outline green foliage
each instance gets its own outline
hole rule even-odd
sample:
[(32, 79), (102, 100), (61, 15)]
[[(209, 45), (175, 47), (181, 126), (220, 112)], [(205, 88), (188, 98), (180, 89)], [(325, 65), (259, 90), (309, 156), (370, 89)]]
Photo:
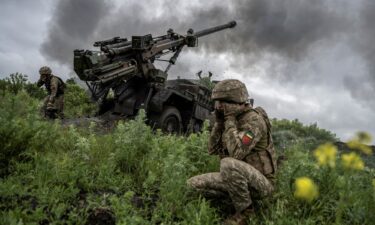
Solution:
[[(65, 88), (64, 103), (64, 113), (66, 118), (73, 118), (85, 116), (90, 116), (94, 115), (97, 106), (91, 101), (87, 92), (82, 88), (75, 83), (73, 79), (68, 79), (66, 83), (67, 87)], [(42, 88), (37, 86), (36, 83), (32, 83), (28, 82), (28, 76), (20, 73), (15, 73), (8, 75), (10, 76), (4, 79), (0, 79), (0, 95), (4, 96), (8, 94), (16, 95), (22, 91), (26, 92), (30, 97), (35, 98), (40, 100), (44, 99), (47, 95), (46, 91)]]
[(44, 98), (46, 96), (46, 92), (38, 87), (35, 83), (32, 83), (28, 82), (28, 76), (18, 72), (16, 73), (10, 74), (9, 76), (4, 79), (0, 79), (0, 91), (3, 96), (8, 92), (13, 93), (11, 94), (16, 94), (23, 90), (25, 90), (30, 96), (35, 98), (40, 99)]
[(65, 88), (64, 103), (64, 113), (66, 118), (73, 118), (85, 116), (91, 116), (95, 113), (96, 107), (96, 105), (91, 101), (87, 92), (79, 86), (71, 81), (66, 83), (67, 85), (66, 90)]
[(68, 78), (70, 79), (67, 79), (65, 83), (68, 84), (72, 85), (76, 84), (75, 80), (72, 78)]
[(309, 125), (304, 125), (296, 119), (291, 121), (284, 119), (280, 120), (274, 119), (272, 121), (273, 140), (278, 149), (285, 150), (289, 146), (299, 143), (303, 143), (303, 149), (309, 150), (313, 150), (319, 145), (326, 142), (332, 142), (337, 141), (336, 135), (329, 131), (319, 128), (316, 123)]
[[(375, 191), (371, 184), (372, 179), (375, 175), (375, 171), (368, 169), (364, 171), (348, 172), (341, 167), (333, 168), (325, 167), (320, 169), (311, 158), (311, 155), (306, 151), (301, 151), (301, 145), (296, 145), (286, 151), (289, 160), (285, 162), (278, 174), (277, 185), (278, 189), (274, 196), (264, 203), (262, 213), (263, 215), (252, 222), (252, 224), (275, 224), (275, 220), (279, 224), (300, 224), (301, 218), (305, 218), (303, 224), (371, 224), (375, 217), (373, 213), (375, 209)], [(294, 188), (293, 184), (296, 178), (304, 176), (309, 177), (316, 182), (319, 188), (319, 197), (310, 204), (305, 202), (299, 201), (293, 197)]]
[(27, 79), (27, 75), (24, 75), (20, 73), (16, 73), (14, 74), (10, 74), (10, 76), (4, 79), (8, 82), (9, 85), (8, 86), (9, 91), (13, 93), (14, 94), (16, 94), (23, 89), (23, 88), (26, 83)]
[(45, 90), (39, 87), (34, 83), (29, 83), (29, 82), (25, 84), (24, 89), (30, 96), (40, 100), (44, 98), (47, 94)]
[(44, 124), (39, 123), (38, 116), (35, 112), (37, 111), (37, 101), (31, 98), (24, 92), (20, 92), (17, 96), (9, 93), (2, 96), (0, 94), (0, 150), (1, 148), (0, 157), (0, 177), (7, 175), (12, 170), (13, 160), (16, 159), (20, 160), (27, 158), (21, 154), (26, 151), (26, 149), (30, 147), (30, 143), (34, 141), (38, 131), (45, 128)]
[[(117, 224), (219, 224), (224, 219), (212, 203), (187, 189), (186, 181), (189, 177), (206, 172), (219, 171), (219, 159), (207, 154), (208, 131), (186, 137), (165, 135), (158, 131), (153, 131), (144, 123), (145, 115), (142, 111), (134, 121), (119, 122), (113, 132), (106, 134), (96, 134), (97, 126), (94, 122), (86, 130), (70, 126), (62, 126), (59, 121), (49, 122), (40, 118), (38, 114), (39, 100), (30, 96), (23, 88), (16, 95), (7, 89), (0, 97), (0, 210), (0, 224), (85, 224), (90, 220), (100, 220), (100, 215), (115, 216)], [(319, 143), (336, 139), (334, 135), (313, 125), (305, 126), (297, 121), (273, 120), (274, 132), (278, 146), (283, 146), (288, 160), (283, 163), (277, 175), (276, 192), (271, 198), (256, 202), (257, 212), (249, 224), (330, 224), (334, 223), (347, 224), (370, 224), (374, 221), (375, 201), (375, 187), (371, 184), (375, 176), (375, 171), (368, 169), (349, 173), (342, 168), (318, 168), (308, 150)], [(310, 204), (294, 199), (294, 180), (302, 176), (307, 176), (314, 180), (319, 188), (319, 197)], [(68, 83), (66, 102), (74, 102), (81, 108), (86, 98), (82, 89), (72, 83)], [(84, 110), (73, 109), (68, 115), (84, 115)], [(309, 138), (315, 141), (306, 142)]]
[[(218, 167), (218, 161), (206, 153), (207, 132), (189, 137), (164, 136), (160, 131), (155, 134), (144, 122), (145, 114), (141, 113), (136, 120), (118, 124), (113, 134), (99, 135), (94, 134), (95, 124), (90, 125), (89, 130), (80, 130), (74, 127), (62, 127), (58, 122), (50, 123), (40, 119), (36, 111), (37, 101), (27, 96), (26, 92), (21, 92), (17, 95), (8, 94), (1, 99), (1, 116), (4, 126), (1, 127), (2, 147), (2, 159), (7, 160), (8, 168), (0, 183), (0, 206), (3, 210), (0, 215), (8, 223), (17, 223), (21, 221), (25, 223), (44, 223), (56, 221), (78, 221), (78, 224), (83, 224), (93, 210), (100, 208), (109, 208), (117, 215), (127, 215), (116, 220), (122, 223), (133, 224), (173, 223), (177, 220), (189, 225), (189, 217), (194, 213), (184, 207), (197, 208), (196, 212), (209, 224), (217, 219), (217, 215), (205, 200), (196, 201), (189, 198), (185, 183), (187, 178), (202, 171), (212, 170)], [(139, 199), (141, 206), (134, 205), (133, 198), (129, 197), (129, 192), (134, 194), (134, 198)], [(200, 216), (194, 222), (199, 224)]]

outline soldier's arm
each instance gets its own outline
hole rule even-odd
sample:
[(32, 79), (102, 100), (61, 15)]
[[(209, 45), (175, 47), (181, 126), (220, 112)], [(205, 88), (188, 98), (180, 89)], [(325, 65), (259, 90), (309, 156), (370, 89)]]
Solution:
[(51, 90), (50, 101), (53, 101), (55, 98), (57, 94), (58, 87), (59, 81), (57, 78), (53, 77), (52, 76), (50, 83), (51, 81)]
[(236, 121), (234, 117), (228, 117), (225, 122), (225, 130), (223, 134), (224, 142), (227, 145), (225, 146), (228, 151), (230, 156), (237, 159), (241, 160), (248, 155), (258, 142), (261, 138), (263, 133), (266, 128), (264, 122), (258, 117), (252, 118), (248, 120), (244, 130), (239, 130), (236, 125)]
[(36, 84), (39, 88), (40, 87), (44, 84), (44, 81), (40, 79), (39, 79)]
[(223, 148), (222, 144), (222, 140), (221, 137), (224, 130), (224, 124), (216, 122), (215, 122), (210, 135), (208, 143), (208, 152), (210, 155), (217, 154), (221, 154)]

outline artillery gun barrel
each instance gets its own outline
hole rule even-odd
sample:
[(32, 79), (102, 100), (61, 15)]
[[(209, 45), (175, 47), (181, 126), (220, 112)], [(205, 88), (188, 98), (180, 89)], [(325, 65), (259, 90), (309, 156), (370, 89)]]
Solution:
[(120, 47), (118, 48), (114, 48), (108, 49), (107, 54), (110, 54), (108, 55), (113, 56), (120, 55), (129, 51), (133, 48), (132, 47), (131, 45), (127, 45), (127, 46)]
[(110, 71), (100, 76), (98, 80), (94, 81), (94, 83), (100, 83), (104, 84), (110, 81), (112, 81), (116, 79), (122, 78), (126, 80), (130, 77), (131, 77), (136, 73), (137, 69), (136, 63), (135, 65), (133, 65), (129, 63), (128, 65), (112, 71)]
[[(124, 41), (122, 42), (111, 44), (106, 45), (101, 47), (101, 50), (112, 55), (118, 55), (122, 53), (126, 52), (131, 49), (132, 43), (132, 41)], [(153, 40), (154, 42), (166, 39), (166, 35), (158, 37), (153, 38)]]
[(126, 46), (131, 46), (131, 43), (133, 42), (129, 41), (125, 41), (123, 42), (117, 43), (103, 46), (101, 49), (102, 51), (107, 52), (111, 50), (112, 49), (120, 48)]
[(194, 36), (199, 37), (201, 37), (215, 32), (229, 28), (232, 28), (236, 26), (236, 21), (232, 21), (226, 24), (221, 25), (206, 29), (199, 31), (194, 33)]

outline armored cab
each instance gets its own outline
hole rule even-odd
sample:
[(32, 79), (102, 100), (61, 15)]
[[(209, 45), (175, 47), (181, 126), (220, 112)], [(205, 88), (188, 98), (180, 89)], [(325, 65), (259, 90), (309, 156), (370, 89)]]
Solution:
[(198, 80), (178, 79), (174, 80), (170, 80), (166, 81), (165, 87), (154, 94), (149, 103), (149, 110), (148, 112), (150, 120), (150, 124), (162, 129), (162, 130), (170, 133), (187, 132), (197, 132), (201, 130), (204, 120), (207, 119), (211, 111), (213, 111), (213, 105), (210, 99), (211, 94), (211, 90), (199, 83)]

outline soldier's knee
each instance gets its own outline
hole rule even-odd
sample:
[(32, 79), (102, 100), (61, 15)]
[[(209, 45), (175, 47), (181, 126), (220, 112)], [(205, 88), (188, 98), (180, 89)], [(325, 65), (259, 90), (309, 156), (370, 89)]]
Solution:
[(230, 157), (226, 157), (226, 158), (221, 159), (220, 164), (220, 171), (224, 171), (231, 170), (236, 167), (233, 165), (235, 165), (234, 159)]
[(187, 186), (190, 188), (195, 189), (199, 188), (199, 179), (196, 178), (198, 177), (193, 177), (189, 178), (186, 182)]
[(228, 157), (227, 158), (223, 158), (220, 162), (220, 173), (224, 181), (229, 181), (231, 178), (236, 169), (235, 163), (235, 159)]

